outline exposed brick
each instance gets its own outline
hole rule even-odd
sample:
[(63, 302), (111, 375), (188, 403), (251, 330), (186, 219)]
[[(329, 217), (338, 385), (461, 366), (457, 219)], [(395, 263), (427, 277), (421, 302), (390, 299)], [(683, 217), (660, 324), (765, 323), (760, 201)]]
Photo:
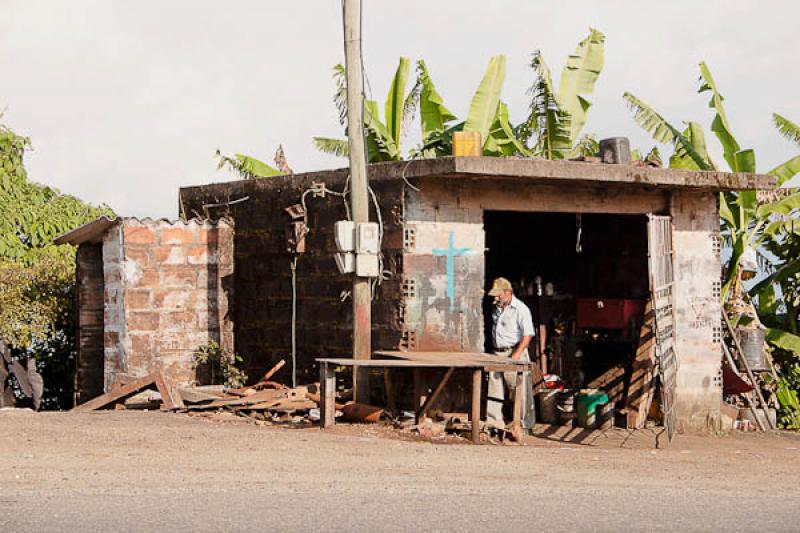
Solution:
[(171, 329), (189, 330), (195, 327), (197, 321), (194, 313), (187, 311), (174, 311), (172, 312), (162, 312), (160, 315), (160, 326), (162, 330)]
[(139, 246), (126, 244), (125, 251), (125, 256), (126, 260), (134, 261), (143, 267), (150, 264), (150, 247)]
[(128, 308), (134, 310), (147, 310), (152, 308), (151, 299), (151, 289), (129, 289), (125, 295), (125, 302)]
[(165, 228), (161, 230), (161, 244), (190, 244), (194, 242), (194, 236), (192, 232), (189, 228), (179, 227), (174, 227), (170, 228)]
[(159, 326), (159, 313), (153, 312), (138, 311), (129, 313), (127, 324), (130, 331), (156, 331)]
[(149, 334), (130, 334), (131, 347), (131, 351), (140, 355), (150, 356), (152, 354), (153, 342), (153, 337)]
[(119, 333), (112, 331), (106, 331), (104, 334), (104, 346), (110, 348), (116, 347), (119, 341)]
[(185, 264), (185, 255), (183, 246), (173, 245), (157, 246), (153, 248), (153, 254), (156, 262), (160, 265), (181, 265)]
[(159, 282), (161, 287), (182, 288), (194, 289), (197, 285), (197, 278), (198, 274), (196, 268), (168, 268), (164, 267), (159, 273)]
[(125, 224), (124, 229), (124, 242), (127, 244), (154, 244), (156, 241), (156, 236), (152, 229), (147, 227), (133, 227)]
[(216, 255), (208, 253), (208, 246), (194, 246), (186, 249), (186, 258), (188, 263), (194, 265), (201, 265), (211, 263), (216, 263)]
[(198, 232), (198, 242), (203, 244), (210, 243), (215, 243), (219, 242), (220, 234), (220, 230), (217, 228), (213, 228), (205, 229), (201, 228)]

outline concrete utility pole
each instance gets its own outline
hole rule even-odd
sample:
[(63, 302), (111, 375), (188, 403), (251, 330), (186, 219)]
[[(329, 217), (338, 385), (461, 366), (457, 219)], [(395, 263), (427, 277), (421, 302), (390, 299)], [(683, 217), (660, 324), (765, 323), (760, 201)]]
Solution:
[[(347, 129), (349, 148), (351, 209), (353, 220), (356, 224), (369, 221), (369, 205), (365, 147), (363, 131), (363, 71), (361, 51), (361, 0), (344, 0), (343, 9), (348, 121)], [(369, 359), (371, 355), (371, 294), (369, 278), (354, 276), (352, 293), (354, 318), (353, 331), (353, 359)], [(356, 401), (369, 402), (368, 374), (365, 369), (354, 367), (353, 378), (353, 389)]]

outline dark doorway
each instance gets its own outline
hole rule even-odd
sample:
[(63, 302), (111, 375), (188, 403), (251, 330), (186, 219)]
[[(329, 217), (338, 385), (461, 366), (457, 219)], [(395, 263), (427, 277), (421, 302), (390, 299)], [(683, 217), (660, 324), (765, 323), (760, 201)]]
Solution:
[[(511, 280), (516, 296), (531, 308), (537, 333), (531, 357), (539, 361), (546, 373), (558, 374), (566, 387), (577, 388), (597, 385), (597, 380), (616, 367), (628, 367), (635, 353), (649, 288), (647, 256), (647, 218), (643, 215), (628, 215), (487, 211), (484, 215), (487, 248), (485, 268), (487, 289), (495, 277), (501, 276)], [(491, 351), (491, 319), (492, 303), (487, 299), (485, 310), (487, 351)]]

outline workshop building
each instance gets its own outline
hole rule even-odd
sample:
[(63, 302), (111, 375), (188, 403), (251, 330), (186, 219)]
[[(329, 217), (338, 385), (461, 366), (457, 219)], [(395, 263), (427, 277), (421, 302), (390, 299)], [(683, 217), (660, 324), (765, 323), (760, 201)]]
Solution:
[[(369, 165), (369, 177), (373, 193), (370, 220), (380, 222), (382, 275), (374, 284), (372, 348), (385, 350), (481, 352), (491, 350), (487, 333), (490, 306), (483, 294), (496, 275), (511, 279), (517, 295), (531, 307), (539, 334), (534, 352), (544, 372), (557, 374), (571, 388), (603, 383), (604, 376), (624, 377), (626, 396), (639, 382), (662, 383), (656, 404), (683, 432), (717, 427), (721, 402), (721, 271), (718, 196), (721, 191), (769, 189), (775, 180), (768, 176), (680, 170), (596, 163), (475, 157), (450, 157)], [(351, 277), (336, 270), (334, 223), (348, 218), (345, 192), (348, 169), (181, 188), (180, 205), (182, 217), (230, 218), (235, 222), (233, 288), (236, 298), (231, 310), (236, 348), (252, 378), (295, 351), (297, 379), (302, 382), (317, 381), (316, 357), (350, 357), (352, 337)], [(659, 365), (644, 365), (662, 379), (637, 377), (645, 329)], [(288, 379), (293, 365), (286, 365), (280, 377)]]

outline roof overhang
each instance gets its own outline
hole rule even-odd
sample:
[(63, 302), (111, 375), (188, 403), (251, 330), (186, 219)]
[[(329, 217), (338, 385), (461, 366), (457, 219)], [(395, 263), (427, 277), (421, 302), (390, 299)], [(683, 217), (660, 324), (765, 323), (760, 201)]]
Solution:
[[(744, 190), (770, 190), (776, 188), (777, 180), (772, 176), (759, 174), (685, 170), (627, 165), (534, 159), (485, 157), (443, 157), (439, 158), (377, 163), (368, 165), (368, 174), (371, 181), (438, 179), (463, 179), (481, 181), (517, 180), (521, 183), (530, 184), (616, 186), (640, 186), (667, 189), (690, 189), (714, 192)], [(228, 192), (241, 192), (282, 186), (294, 183), (309, 183), (316, 182), (339, 183), (345, 180), (349, 172), (348, 168), (329, 170), (251, 180), (221, 183), (181, 188), (187, 190), (223, 187)]]
[(407, 179), (431, 177), (487, 179), (498, 178), (557, 183), (631, 184), (670, 188), (688, 188), (718, 191), (749, 190), (769, 190), (775, 188), (777, 181), (775, 177), (759, 174), (685, 170), (627, 165), (534, 159), (486, 157), (445, 157), (438, 158), (374, 164), (369, 167), (370, 179), (403, 178)]
[(77, 245), (85, 243), (101, 243), (104, 235), (108, 229), (116, 224), (119, 219), (102, 216), (75, 229), (58, 236), (53, 242), (58, 245), (67, 244)]

